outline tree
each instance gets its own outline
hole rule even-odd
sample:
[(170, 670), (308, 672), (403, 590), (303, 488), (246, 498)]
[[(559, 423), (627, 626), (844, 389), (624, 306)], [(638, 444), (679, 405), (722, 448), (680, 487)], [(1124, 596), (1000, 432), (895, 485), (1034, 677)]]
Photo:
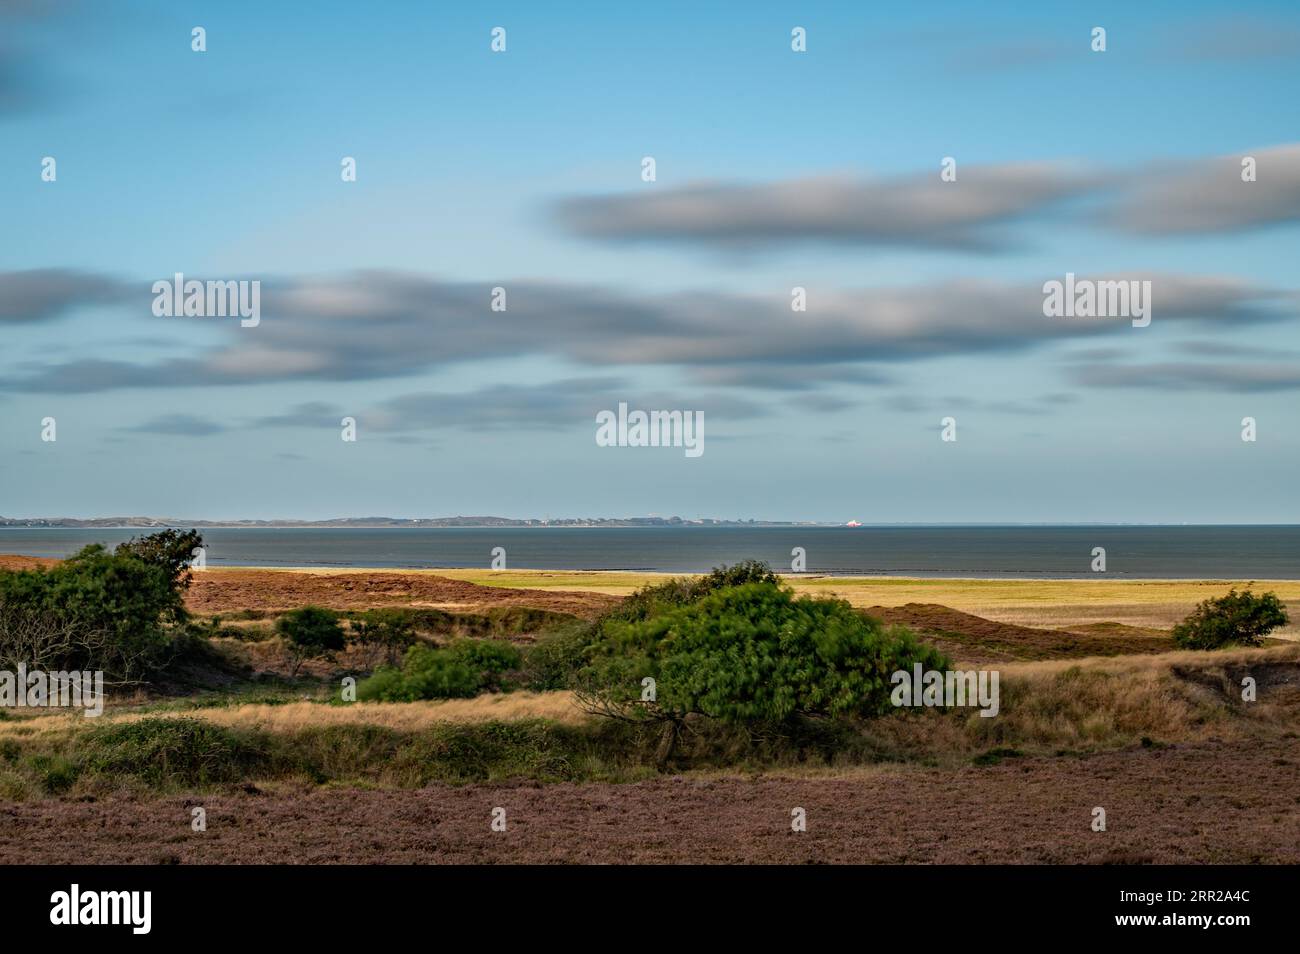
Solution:
[(295, 677), (304, 661), (309, 659), (332, 658), (334, 652), (344, 649), (345, 640), (338, 614), (326, 608), (315, 606), (306, 606), (286, 613), (276, 621), (276, 631), (283, 638), (291, 656), (292, 663), (290, 675)]
[(948, 669), (949, 663), (939, 652), (919, 644), (907, 630), (883, 629), (879, 621), (857, 612), (845, 601), (794, 596), (790, 590), (768, 581), (716, 588), (695, 603), (670, 608), (636, 621), (608, 620), (603, 626), (599, 638), (588, 650), (589, 664), (578, 674), (578, 700), (587, 711), (616, 718), (662, 722), (664, 726), (657, 762), (665, 769), (688, 717), (703, 717), (744, 725), (779, 725), (803, 718), (878, 715), (890, 709), (890, 675), (919, 661), (926, 669)]
[(1259, 646), (1265, 636), (1274, 629), (1289, 623), (1289, 617), (1284, 606), (1275, 593), (1270, 592), (1257, 596), (1247, 589), (1238, 594), (1234, 588), (1224, 597), (1207, 599), (1198, 605), (1195, 611), (1173, 629), (1173, 638), (1179, 646), (1186, 649), (1209, 650), (1232, 645)]
[(132, 556), (164, 569), (178, 589), (187, 589), (191, 582), (190, 566), (195, 552), (203, 546), (202, 535), (196, 530), (179, 531), (172, 528), (139, 538), (133, 538), (119, 545), (114, 552), (120, 556)]

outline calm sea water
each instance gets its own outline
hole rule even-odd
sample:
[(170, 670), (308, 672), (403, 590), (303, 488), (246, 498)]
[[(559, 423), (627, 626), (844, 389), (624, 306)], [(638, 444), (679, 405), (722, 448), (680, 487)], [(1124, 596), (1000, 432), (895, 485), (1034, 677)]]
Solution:
[[(792, 548), (805, 548), (808, 573), (972, 577), (1097, 577), (1090, 569), (1093, 547), (1106, 548), (1107, 575), (1139, 578), (1300, 579), (1300, 526), (1047, 527), (675, 528), (382, 529), (204, 529), (209, 565), (360, 567), (489, 567), (493, 547), (505, 547), (508, 568), (623, 570), (697, 572), (750, 558), (767, 560), (775, 569), (790, 569)], [(42, 530), (0, 528), (0, 552), (61, 558), (94, 541), (112, 546), (146, 530)]]

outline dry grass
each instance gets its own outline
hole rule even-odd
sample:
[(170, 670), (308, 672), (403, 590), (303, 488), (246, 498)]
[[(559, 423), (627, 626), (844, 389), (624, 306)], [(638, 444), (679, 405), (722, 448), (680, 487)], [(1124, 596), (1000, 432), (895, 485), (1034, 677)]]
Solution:
[(161, 717), (201, 719), (230, 728), (258, 729), (285, 734), (308, 728), (336, 725), (375, 725), (402, 731), (419, 731), (440, 723), (476, 723), (544, 718), (567, 724), (577, 724), (591, 717), (575, 706), (570, 692), (517, 692), (505, 694), (486, 694), (474, 698), (404, 703), (358, 703), (348, 706), (306, 701), (280, 704), (257, 703), (170, 711), (145, 711), (107, 710), (103, 716), (90, 720), (78, 713), (40, 713), (0, 722), (0, 738), (69, 731), (107, 723)]
[[(1300, 580), (1221, 580), (1021, 579), (1009, 580), (785, 575), (784, 579), (800, 594), (837, 596), (858, 607), (899, 606), (909, 603), (936, 603), (1001, 622), (1064, 629), (1101, 623), (1114, 623), (1151, 630), (1166, 630), (1187, 616), (1199, 601), (1224, 594), (1232, 587), (1274, 591), (1290, 607), (1293, 624), (1274, 634), (1282, 638), (1300, 639)], [(440, 569), (383, 572), (432, 574), (489, 587), (587, 592), (624, 597), (640, 587), (662, 582), (672, 574), (594, 571)], [(347, 572), (328, 569), (305, 571), (325, 575)]]

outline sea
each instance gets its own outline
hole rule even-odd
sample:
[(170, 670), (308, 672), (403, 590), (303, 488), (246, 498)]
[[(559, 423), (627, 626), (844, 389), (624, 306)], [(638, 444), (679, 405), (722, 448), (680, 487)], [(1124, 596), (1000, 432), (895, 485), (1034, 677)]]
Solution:
[[(504, 550), (505, 569), (612, 570), (696, 573), (748, 559), (764, 560), (779, 571), (790, 571), (798, 549), (808, 574), (981, 578), (1098, 578), (1096, 548), (1105, 550), (1105, 576), (1138, 579), (1300, 579), (1300, 525), (1190, 526), (934, 526), (833, 527), (457, 528), (203, 528), (210, 566), (422, 568), (490, 568), (497, 548)], [(93, 542), (113, 546), (149, 529), (60, 529), (0, 528), (0, 553), (62, 558)]]

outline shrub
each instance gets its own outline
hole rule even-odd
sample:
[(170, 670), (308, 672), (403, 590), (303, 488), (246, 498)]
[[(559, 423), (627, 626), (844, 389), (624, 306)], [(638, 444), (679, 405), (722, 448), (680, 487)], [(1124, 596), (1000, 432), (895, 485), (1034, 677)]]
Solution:
[[(694, 714), (744, 726), (777, 725), (802, 717), (871, 716), (890, 710), (891, 674), (919, 662), (926, 668), (949, 668), (942, 654), (921, 645), (904, 629), (883, 630), (879, 621), (855, 612), (846, 601), (795, 597), (790, 590), (769, 582), (752, 582), (740, 586), (715, 588), (700, 600), (635, 622), (609, 621), (602, 628), (601, 639), (588, 651), (592, 661), (579, 674), (579, 698), (590, 711), (622, 718), (661, 720), (666, 723), (660, 765), (670, 756), (685, 718)], [(653, 697), (647, 691), (646, 678), (655, 680)]]
[(260, 764), (262, 756), (258, 750), (232, 731), (200, 719), (152, 717), (133, 722), (112, 724), (93, 730), (85, 742), (85, 766), (94, 772), (114, 776), (134, 776), (152, 785), (195, 786), (241, 779)]
[(189, 586), (191, 581), (190, 566), (196, 550), (203, 547), (202, 537), (197, 530), (179, 531), (172, 528), (139, 538), (133, 538), (119, 545), (114, 551), (115, 555), (135, 557), (147, 563), (158, 566), (166, 571), (169, 579), (175, 587), (183, 590)]
[(1226, 596), (1206, 600), (1199, 604), (1195, 611), (1173, 629), (1173, 638), (1181, 648), (1207, 650), (1233, 645), (1259, 646), (1264, 636), (1279, 626), (1287, 625), (1289, 618), (1284, 606), (1275, 594), (1270, 592), (1257, 596), (1248, 589), (1238, 594), (1234, 587)]
[(779, 579), (764, 561), (747, 560), (732, 566), (723, 565), (712, 569), (709, 573), (697, 578), (682, 577), (670, 579), (662, 583), (644, 587), (627, 597), (621, 604), (604, 615), (600, 620), (644, 620), (667, 608), (689, 605), (719, 589), (753, 583), (779, 584)]
[(578, 622), (545, 633), (525, 649), (523, 682), (528, 688), (537, 691), (552, 691), (572, 688), (575, 675), (586, 665), (588, 650), (599, 637), (599, 630), (589, 622)]
[(146, 561), (131, 553), (111, 554), (101, 545), (93, 544), (52, 568), (0, 573), (0, 613), (28, 630), (32, 624), (68, 631), (71, 637), (63, 650), (51, 648), (49, 658), (41, 661), (42, 667), (102, 669), (114, 677), (135, 678), (158, 664), (168, 643), (167, 626), (187, 620), (179, 584), (162, 564)]
[(468, 698), (489, 690), (504, 688), (503, 674), (520, 667), (523, 658), (517, 648), (503, 641), (460, 639), (445, 647), (437, 648), (424, 645), (413, 646), (407, 653), (400, 670), (384, 666), (358, 686), (358, 699), (364, 701), (414, 701), (423, 699)]
[(276, 621), (276, 630), (284, 639), (292, 660), (291, 675), (296, 675), (303, 662), (315, 658), (332, 658), (334, 652), (344, 648), (345, 641), (338, 614), (326, 608), (315, 606), (307, 606), (289, 612)]
[(390, 666), (395, 665), (401, 657), (401, 653), (415, 641), (414, 621), (409, 614), (399, 610), (377, 609), (365, 612), (351, 621), (351, 634), (353, 641), (363, 649), (364, 664), (370, 669), (380, 662)]

